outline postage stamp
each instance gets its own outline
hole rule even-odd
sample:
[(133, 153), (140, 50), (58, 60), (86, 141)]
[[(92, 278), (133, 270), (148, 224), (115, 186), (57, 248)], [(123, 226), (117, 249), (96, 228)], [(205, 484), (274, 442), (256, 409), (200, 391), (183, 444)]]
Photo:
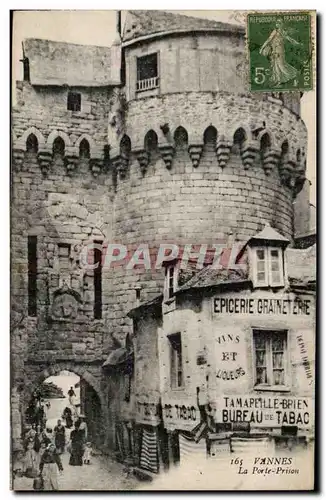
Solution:
[(313, 89), (312, 56), (311, 33), (311, 13), (300, 12), (266, 13), (261, 12), (247, 15), (247, 33), (249, 56), (249, 75), (251, 91), (306, 91)]

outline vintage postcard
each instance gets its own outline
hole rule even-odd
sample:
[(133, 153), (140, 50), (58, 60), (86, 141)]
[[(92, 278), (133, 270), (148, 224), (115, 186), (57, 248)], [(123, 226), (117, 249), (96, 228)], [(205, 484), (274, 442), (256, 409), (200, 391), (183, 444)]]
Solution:
[(311, 490), (315, 489), (316, 209), (316, 15), (315, 11), (42, 11), (13, 11), (11, 264), (11, 488), (17, 491), (239, 490)]

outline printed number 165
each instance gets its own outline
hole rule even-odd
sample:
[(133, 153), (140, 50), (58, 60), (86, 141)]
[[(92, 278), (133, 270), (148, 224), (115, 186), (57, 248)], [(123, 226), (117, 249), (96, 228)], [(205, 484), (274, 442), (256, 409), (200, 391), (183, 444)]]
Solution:
[(255, 83), (259, 85), (264, 83), (266, 79), (266, 77), (270, 72), (270, 70), (262, 67), (256, 67), (255, 70), (255, 77), (254, 79)]

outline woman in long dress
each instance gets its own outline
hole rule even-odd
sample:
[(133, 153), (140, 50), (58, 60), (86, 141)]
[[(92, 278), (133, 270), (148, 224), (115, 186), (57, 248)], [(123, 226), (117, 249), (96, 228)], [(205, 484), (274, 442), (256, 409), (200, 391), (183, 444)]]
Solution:
[(270, 59), (272, 74), (270, 78), (270, 83), (276, 87), (297, 77), (298, 72), (295, 68), (286, 62), (285, 57), (285, 39), (294, 45), (301, 45), (301, 44), (288, 35), (288, 31), (284, 28), (282, 21), (278, 21), (275, 26), (275, 28), (262, 46), (259, 51), (260, 54), (269, 58)]
[(84, 434), (79, 428), (79, 424), (77, 421), (75, 424), (75, 430), (71, 431), (70, 440), (71, 455), (70, 456), (69, 465), (76, 466), (83, 466), (84, 442)]
[(54, 443), (50, 443), (44, 452), (41, 458), (39, 470), (43, 478), (43, 489), (47, 491), (50, 490), (58, 490), (58, 470), (63, 472), (63, 467), (59, 456), (56, 451)]

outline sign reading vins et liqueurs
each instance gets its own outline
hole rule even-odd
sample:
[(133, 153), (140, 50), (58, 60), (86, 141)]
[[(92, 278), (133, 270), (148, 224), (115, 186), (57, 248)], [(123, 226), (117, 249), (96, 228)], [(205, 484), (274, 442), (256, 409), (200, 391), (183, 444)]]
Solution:
[(217, 296), (213, 298), (213, 313), (219, 315), (223, 314), (232, 315), (283, 315), (294, 315), (309, 316), (312, 314), (311, 309), (312, 305), (310, 299), (290, 298), (285, 297), (279, 298), (266, 298), (235, 296)]
[(297, 426), (300, 428), (311, 428), (313, 425), (313, 416), (312, 399), (303, 397), (261, 396), (256, 395), (236, 395), (219, 397), (216, 403), (216, 409), (215, 420), (219, 423), (230, 423), (247, 422), (254, 426), (272, 427), (289, 426)]

